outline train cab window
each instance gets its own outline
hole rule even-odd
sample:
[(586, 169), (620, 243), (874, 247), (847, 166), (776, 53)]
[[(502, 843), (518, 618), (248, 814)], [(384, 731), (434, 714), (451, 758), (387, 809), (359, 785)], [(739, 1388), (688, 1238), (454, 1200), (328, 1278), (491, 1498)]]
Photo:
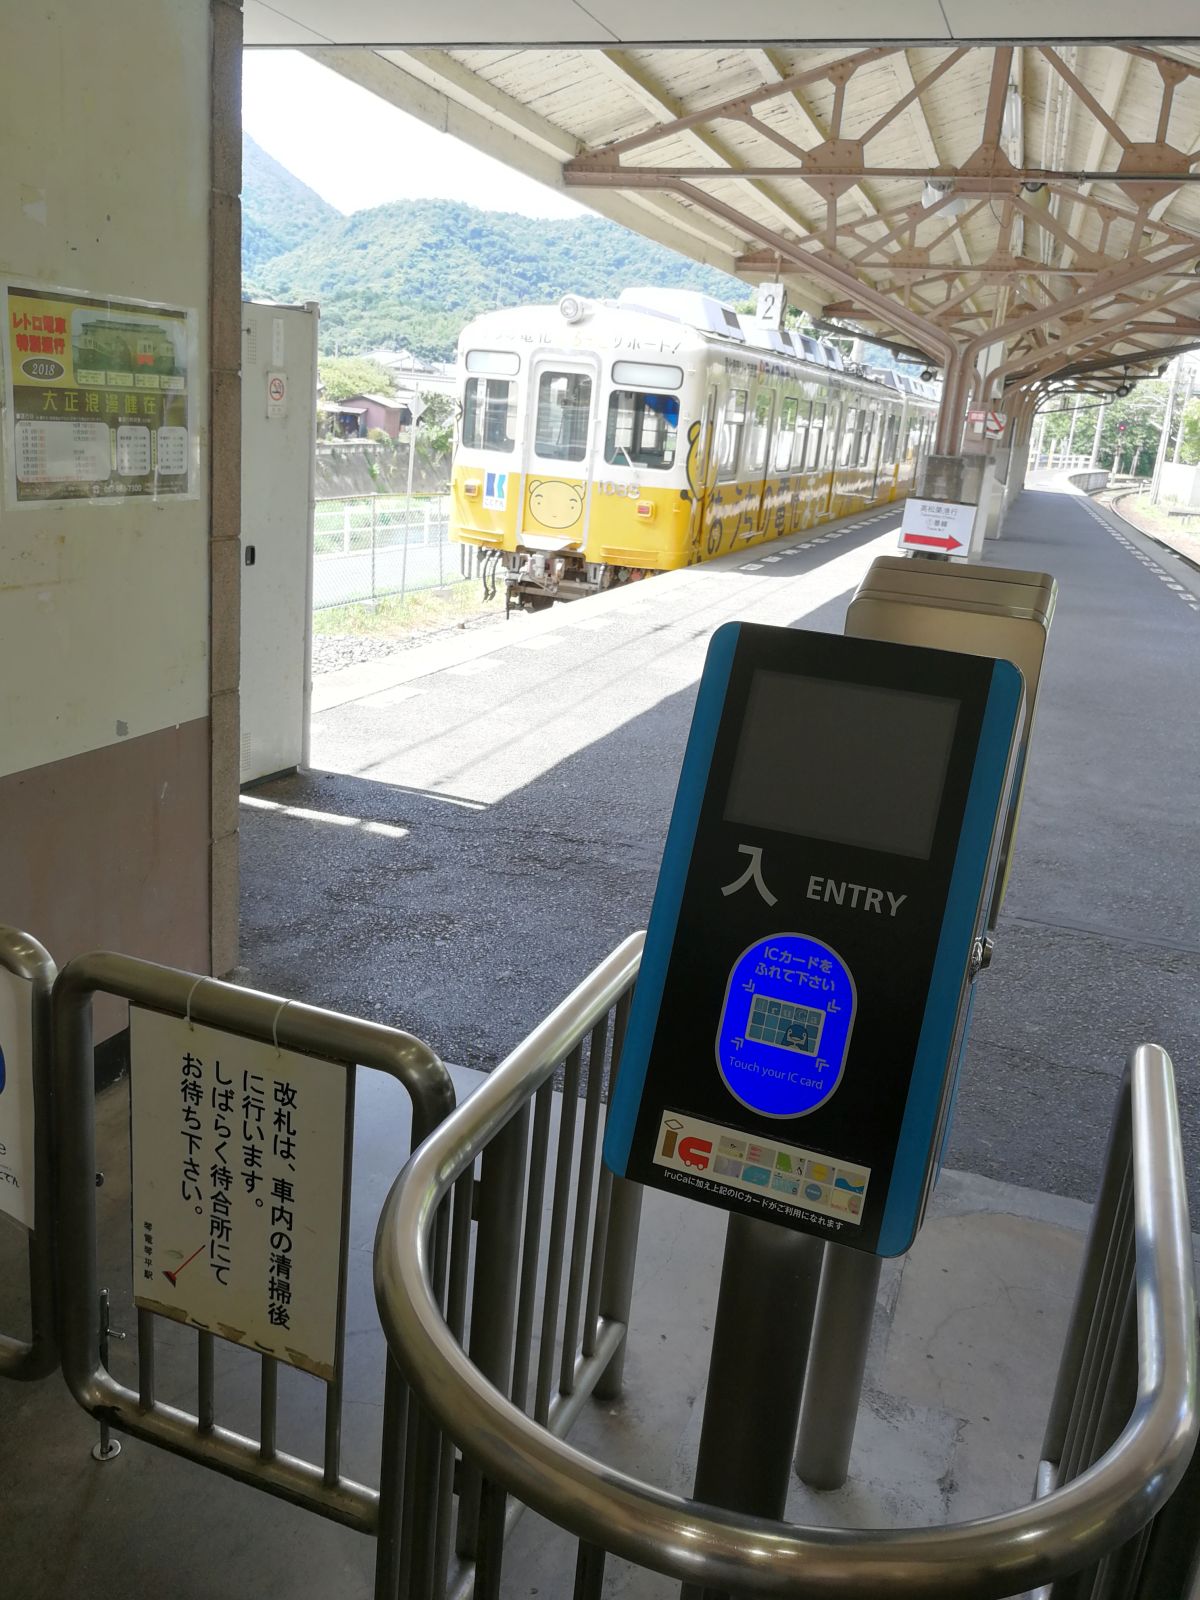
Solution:
[(631, 390), (615, 390), (609, 400), (605, 446), (605, 460), (611, 464), (662, 470), (670, 468), (674, 462), (679, 418), (679, 401), (676, 396), (647, 393)]
[(759, 393), (756, 399), (753, 419), (747, 435), (744, 467), (752, 475), (761, 474), (767, 457), (775, 395), (768, 390)]
[(719, 437), (718, 474), (721, 479), (729, 479), (735, 475), (746, 418), (748, 392), (743, 389), (734, 389), (727, 396)]
[(502, 378), (477, 377), (468, 378), (464, 392), (462, 428), (462, 443), (465, 448), (510, 453), (515, 448), (517, 402), (517, 385)]
[[(803, 434), (797, 439), (796, 427), (800, 403), (796, 398), (785, 398), (782, 404), (773, 460), (774, 471), (784, 473), (790, 470), (794, 459), (803, 463)], [(796, 447), (798, 442), (800, 447), (797, 454)]]
[(581, 461), (586, 456), (591, 409), (592, 379), (587, 373), (543, 371), (539, 379), (535, 425), (535, 453), (543, 459)]
[(811, 410), (811, 418), (807, 429), (808, 436), (805, 454), (797, 456), (797, 460), (802, 462), (806, 471), (817, 471), (821, 466), (824, 440), (826, 427), (827, 407), (825, 403), (813, 403)]

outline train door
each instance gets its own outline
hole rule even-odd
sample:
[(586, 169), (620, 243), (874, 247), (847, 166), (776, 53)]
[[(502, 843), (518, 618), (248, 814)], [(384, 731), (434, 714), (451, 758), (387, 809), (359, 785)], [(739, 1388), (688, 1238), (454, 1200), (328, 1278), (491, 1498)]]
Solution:
[(518, 540), (529, 549), (551, 551), (585, 547), (589, 517), (591, 469), (601, 371), (597, 356), (536, 356), (532, 359), (527, 419), (521, 462), (524, 476)]
[(739, 537), (752, 538), (764, 529), (769, 499), (769, 451), (771, 442), (776, 398), (775, 388), (764, 381), (756, 393), (745, 442), (742, 477), (745, 481), (746, 500), (739, 526)]
[(826, 415), (826, 423), (819, 460), (820, 477), (817, 494), (815, 520), (819, 522), (831, 520), (836, 514), (836, 487), (838, 456), (843, 423), (844, 407), (843, 395), (831, 389), (829, 393)]
[(693, 543), (698, 550), (707, 529), (717, 465), (717, 422), (719, 399), (716, 384), (709, 386), (702, 416), (698, 421), (699, 432), (694, 440), (689, 439), (687, 462), (688, 486), (695, 503), (692, 526), (694, 530)]

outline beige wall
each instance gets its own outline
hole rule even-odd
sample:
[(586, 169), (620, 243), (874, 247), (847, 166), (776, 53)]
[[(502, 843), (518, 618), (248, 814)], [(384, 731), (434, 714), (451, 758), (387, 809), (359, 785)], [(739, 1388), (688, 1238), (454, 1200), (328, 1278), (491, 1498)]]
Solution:
[[(223, 775), (215, 830), (210, 726), (236, 745), (237, 453), (222, 446), (215, 461), (218, 490), (233, 471), (233, 493), (213, 496), (214, 428), (237, 435), (237, 289), (220, 321), (232, 324), (232, 359), (221, 357), (225, 388), (210, 416), (212, 241), (225, 263), (237, 257), (239, 7), (224, 0), (104, 0), (104, 4), (54, 3), (20, 8), (0, 56), (0, 91), (6, 134), (0, 187), (0, 279), (194, 308), (199, 343), (188, 382), (199, 448), (194, 498), (13, 507), (0, 498), (0, 913), (47, 941), (59, 962), (82, 948), (107, 945), (206, 970), (214, 953), (211, 885), (214, 836), (232, 841), (233, 875), (225, 868), (221, 960), (230, 954), (229, 891), (236, 893), (236, 773)], [(234, 623), (218, 640), (220, 662), (211, 659), (210, 598), (213, 567), (219, 567)], [(213, 137), (214, 92), (236, 120)], [(220, 206), (211, 197), (217, 167), (231, 192)], [(213, 540), (218, 497), (234, 508)]]

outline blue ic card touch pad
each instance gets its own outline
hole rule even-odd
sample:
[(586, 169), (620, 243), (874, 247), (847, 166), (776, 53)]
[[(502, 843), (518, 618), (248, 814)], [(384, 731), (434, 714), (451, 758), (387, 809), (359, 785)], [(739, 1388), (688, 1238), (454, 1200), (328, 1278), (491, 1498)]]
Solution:
[(615, 1174), (883, 1256), (907, 1250), (922, 1220), (951, 1106), (970, 993), (1018, 757), (1024, 693), (1020, 673), (1008, 662), (870, 640), (737, 623), (716, 630), (706, 659), (608, 1116), (603, 1159)]
[(716, 1039), (716, 1059), (722, 1079), (736, 1100), (766, 1117), (791, 1118), (815, 1111), (835, 1093), (844, 1070), (855, 1012), (855, 986), (848, 966), (827, 943), (798, 933), (778, 933), (756, 942), (743, 951), (730, 974)]

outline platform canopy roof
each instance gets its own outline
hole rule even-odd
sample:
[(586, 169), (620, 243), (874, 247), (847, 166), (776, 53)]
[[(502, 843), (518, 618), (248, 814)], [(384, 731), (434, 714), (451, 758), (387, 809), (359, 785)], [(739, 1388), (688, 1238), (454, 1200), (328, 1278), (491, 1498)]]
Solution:
[[(796, 301), (826, 323), (855, 326), (948, 369), (968, 371), (963, 394), (998, 401), (1006, 390), (1053, 383), (1109, 392), (1161, 368), (1172, 353), (1200, 345), (1200, 49), (1182, 42), (981, 44), (934, 37), (921, 42), (651, 46), (590, 42), (572, 47), (347, 45), (334, 29), (323, 43), (260, 27), (249, 7), (247, 40), (294, 44), (390, 101), (640, 231), (751, 283), (783, 279)], [(322, 6), (284, 0), (315, 25)], [(1034, 8), (1016, 6), (1026, 24)]]

